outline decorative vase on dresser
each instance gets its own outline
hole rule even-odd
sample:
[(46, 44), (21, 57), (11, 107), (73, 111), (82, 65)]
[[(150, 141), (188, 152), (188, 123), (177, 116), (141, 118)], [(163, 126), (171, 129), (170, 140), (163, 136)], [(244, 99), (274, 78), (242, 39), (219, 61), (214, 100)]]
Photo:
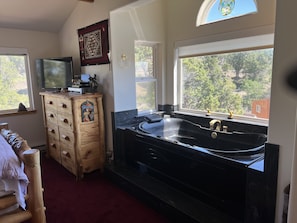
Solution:
[(47, 154), (58, 162), (78, 178), (82, 178), (84, 174), (99, 169), (103, 171), (105, 159), (105, 143), (104, 122), (104, 118), (102, 100), (102, 94), (94, 93), (81, 94), (70, 92), (63, 92), (59, 93), (51, 92), (41, 92), (44, 120), (44, 125), (46, 130), (47, 150)]

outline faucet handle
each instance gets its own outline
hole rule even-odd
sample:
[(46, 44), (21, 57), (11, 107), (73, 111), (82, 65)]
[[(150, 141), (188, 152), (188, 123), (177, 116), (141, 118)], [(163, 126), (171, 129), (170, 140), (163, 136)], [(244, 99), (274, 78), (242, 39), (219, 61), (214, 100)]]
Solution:
[(211, 131), (212, 130), (220, 131), (221, 129), (221, 121), (216, 119), (211, 120), (209, 123)]

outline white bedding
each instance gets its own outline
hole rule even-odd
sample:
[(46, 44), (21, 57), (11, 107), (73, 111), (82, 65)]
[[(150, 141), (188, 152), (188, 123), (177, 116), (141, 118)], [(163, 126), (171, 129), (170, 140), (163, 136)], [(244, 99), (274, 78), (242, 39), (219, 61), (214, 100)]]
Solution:
[(21, 208), (25, 209), (26, 207), (25, 200), (25, 196), (27, 192), (27, 188), (29, 181), (24, 171), (24, 165), (20, 161), (15, 153), (11, 147), (0, 133), (0, 190), (14, 190), (19, 204)]
[[(8, 213), (17, 209), (22, 205), (19, 204), (25, 204), (25, 201), (23, 200), (22, 201), (18, 199), (22, 199), (24, 199), (23, 198), (19, 182), (17, 180), (7, 179), (0, 179), (0, 191), (8, 191), (12, 190), (15, 191), (16, 199), (17, 197), (18, 201), (18, 204), (13, 205), (5, 209), (0, 210), (0, 216), (6, 213)], [(21, 193), (21, 196), (20, 194)]]

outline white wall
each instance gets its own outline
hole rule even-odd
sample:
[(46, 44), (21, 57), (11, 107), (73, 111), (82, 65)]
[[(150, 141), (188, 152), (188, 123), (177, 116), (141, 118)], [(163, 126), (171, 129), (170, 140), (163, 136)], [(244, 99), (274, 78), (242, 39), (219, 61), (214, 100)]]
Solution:
[[(276, 23), (275, 34), (275, 48), (273, 74), (272, 87), (271, 105), (269, 129), (269, 141), (276, 143), (281, 145), (280, 150), (280, 163), (278, 191), (281, 196), (284, 187), (291, 181), (291, 188), (289, 214), (289, 223), (295, 223), (297, 218), (296, 207), (297, 209), (297, 171), (296, 134), (296, 102), (297, 94), (289, 90), (284, 83), (286, 76), (291, 69), (297, 65), (297, 46), (296, 42), (297, 36), (297, 31), (293, 28), (297, 26), (296, 17), (296, 13), (297, 1), (277, 1)], [(281, 210), (281, 206), (279, 206), (279, 213)], [(280, 195), (278, 199), (282, 199)]]
[[(132, 109), (136, 109), (135, 94), (135, 89), (134, 68), (131, 63), (126, 66), (119, 65), (120, 56), (123, 52), (127, 55), (130, 62), (134, 59), (134, 40), (146, 40), (162, 42), (164, 47), (164, 27), (161, 22), (160, 3), (156, 6), (148, 6), (151, 8), (142, 10), (141, 6), (138, 10), (128, 11), (125, 10), (115, 14), (117, 9), (134, 1), (130, 0), (122, 0), (116, 3), (108, 0), (95, 0), (94, 3), (79, 2), (78, 5), (66, 22), (59, 34), (61, 48), (61, 55), (71, 55), (74, 59), (75, 72), (78, 74), (82, 73), (97, 74), (97, 79), (104, 97), (103, 99), (105, 114), (107, 146), (106, 150), (112, 150), (112, 143), (111, 112)], [(109, 26), (110, 37), (109, 35), (112, 60), (111, 64), (81, 67), (80, 70), (79, 49), (77, 35), (77, 29), (96, 23), (105, 19), (109, 19), (110, 24), (113, 23), (113, 30)], [(113, 17), (120, 17), (119, 21)], [(149, 27), (142, 31), (142, 27)], [(138, 4), (143, 1), (137, 1)]]
[(114, 111), (113, 75), (112, 74), (111, 67), (109, 64), (103, 65), (96, 65), (81, 67), (80, 66), (79, 48), (77, 30), (79, 29), (107, 19), (109, 19), (109, 12), (115, 9), (132, 2), (136, 0), (123, 0), (119, 1), (101, 0), (95, 0), (94, 3), (91, 3), (79, 1), (77, 6), (68, 19), (59, 33), (60, 43), (61, 49), (60, 47), (61, 55), (68, 55), (72, 56), (74, 60), (74, 66), (75, 74), (79, 75), (83, 73), (92, 74), (90, 75), (97, 74), (97, 80), (100, 86), (99, 87), (103, 94), (103, 105), (105, 113), (105, 117), (106, 135), (107, 140), (106, 145), (108, 150), (112, 150), (112, 140), (111, 117), (111, 112)]
[[(136, 89), (135, 82), (134, 49), (134, 44), (136, 40), (160, 43), (160, 47), (163, 55), (164, 55), (165, 35), (165, 29), (163, 15), (164, 9), (162, 1), (156, 0), (141, 0), (134, 3), (111, 12), (111, 34), (112, 56), (113, 77), (114, 97), (115, 111), (123, 111), (137, 108), (136, 107)], [(127, 55), (128, 63), (121, 63), (121, 54)], [(160, 63), (162, 62), (162, 58), (160, 58)]]
[(31, 76), (33, 83), (33, 96), (35, 102), (36, 112), (23, 115), (1, 116), (0, 118), (0, 122), (8, 122), (10, 128), (17, 132), (24, 138), (27, 140), (30, 146), (37, 146), (45, 144), (45, 131), (43, 125), (43, 120), (41, 102), (38, 89), (35, 71), (35, 59), (40, 58), (47, 57), (51, 57), (59, 55), (59, 46), (58, 35), (53, 33), (30, 31), (19, 30), (9, 29), (0, 29), (0, 47), (11, 47), (24, 48), (28, 49), (29, 57), (30, 58)]

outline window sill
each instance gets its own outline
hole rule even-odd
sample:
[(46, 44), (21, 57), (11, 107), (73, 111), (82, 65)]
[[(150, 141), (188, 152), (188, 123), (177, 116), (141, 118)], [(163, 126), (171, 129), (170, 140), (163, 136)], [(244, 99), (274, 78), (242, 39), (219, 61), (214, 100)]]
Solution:
[(38, 111), (36, 110), (29, 110), (27, 111), (19, 111), (21, 112), (15, 111), (8, 111), (1, 113), (0, 111), (0, 117), (12, 116), (25, 115), (35, 113)]

